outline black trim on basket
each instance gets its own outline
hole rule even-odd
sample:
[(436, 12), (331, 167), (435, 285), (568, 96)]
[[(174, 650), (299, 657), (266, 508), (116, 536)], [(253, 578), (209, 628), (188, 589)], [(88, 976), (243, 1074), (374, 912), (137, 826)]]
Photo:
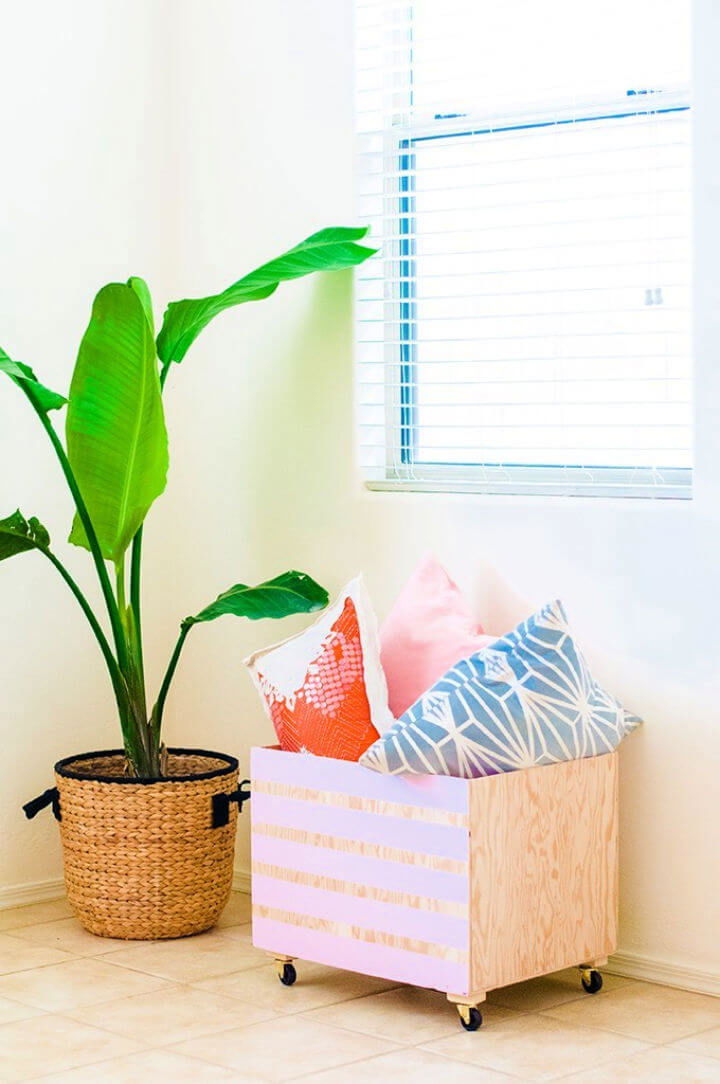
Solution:
[(225, 827), (229, 822), (229, 809), (231, 803), (237, 803), (238, 811), (242, 813), (243, 803), (251, 798), (251, 789), (242, 789), (250, 786), (250, 780), (246, 779), (241, 782), (237, 790), (229, 794), (220, 793), (212, 796), (212, 828)]
[(50, 805), (52, 806), (53, 815), (57, 821), (61, 820), (59, 793), (57, 787), (53, 787), (48, 789), (36, 798), (24, 804), (22, 808), (28, 821), (34, 818), (37, 814)]
[(223, 761), (226, 766), (221, 768), (189, 775), (179, 775), (154, 777), (108, 776), (73, 771), (71, 765), (101, 757), (126, 757), (124, 750), (116, 749), (95, 751), (63, 758), (55, 764), (54, 770), (60, 777), (78, 780), (84, 780), (116, 784), (149, 785), (157, 783), (175, 783), (190, 782), (224, 776), (238, 770), (239, 764), (237, 758), (218, 752), (200, 749), (176, 748), (167, 748), (168, 755), (205, 757)]

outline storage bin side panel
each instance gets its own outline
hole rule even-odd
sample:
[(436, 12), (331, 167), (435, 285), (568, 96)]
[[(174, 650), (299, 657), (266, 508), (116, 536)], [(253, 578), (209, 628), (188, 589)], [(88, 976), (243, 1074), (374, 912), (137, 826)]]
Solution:
[(471, 856), (471, 983), (473, 990), (488, 990), (606, 956), (615, 950), (617, 934), (617, 753), (500, 775), (473, 782), (470, 787)]
[(306, 959), (423, 986), (465, 992), (469, 981), (469, 935), (468, 786), (463, 780), (420, 778), (416, 781), (379, 776), (353, 763), (260, 749), (252, 751), (252, 805), (253, 943), (271, 953)]

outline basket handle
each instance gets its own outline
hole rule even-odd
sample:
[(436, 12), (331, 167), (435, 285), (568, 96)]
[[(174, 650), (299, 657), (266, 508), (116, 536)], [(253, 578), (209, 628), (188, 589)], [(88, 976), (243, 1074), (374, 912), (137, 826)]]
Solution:
[(45, 808), (51, 805), (54, 817), (57, 821), (61, 821), (60, 801), (58, 787), (53, 787), (48, 789), (40, 795), (23, 805), (23, 810), (28, 820), (32, 819)]
[(229, 823), (229, 809), (232, 802), (237, 803), (240, 812), (242, 811), (243, 803), (251, 798), (251, 793), (249, 789), (242, 789), (250, 786), (250, 780), (243, 780), (236, 791), (229, 794), (220, 793), (212, 796), (212, 828), (217, 828), (225, 826)]

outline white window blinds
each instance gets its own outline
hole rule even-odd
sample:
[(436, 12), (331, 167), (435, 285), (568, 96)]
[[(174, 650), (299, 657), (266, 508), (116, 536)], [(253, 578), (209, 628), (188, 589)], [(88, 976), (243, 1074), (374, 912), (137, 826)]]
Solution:
[(357, 0), (357, 107), (359, 138), (359, 218), (370, 223), (380, 252), (360, 269), (357, 288), (359, 450), (363, 474), (369, 485), (527, 492), (689, 496), (692, 464), (691, 398), (689, 0), (607, 0), (595, 6), (572, 0)]

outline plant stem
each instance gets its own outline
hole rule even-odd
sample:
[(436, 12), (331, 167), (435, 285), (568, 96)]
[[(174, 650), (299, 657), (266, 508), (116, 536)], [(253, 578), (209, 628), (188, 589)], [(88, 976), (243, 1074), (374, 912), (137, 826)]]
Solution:
[(144, 662), (141, 621), (141, 572), (143, 529), (142, 524), (133, 538), (131, 554), (130, 589), (130, 603), (134, 617), (135, 635), (140, 677), (144, 687)]
[(124, 558), (115, 566), (116, 572), (116, 592), (128, 653), (128, 663), (125, 676), (133, 701), (137, 708), (138, 718), (142, 717), (143, 724), (147, 719), (147, 714), (142, 655), (134, 612), (132, 605), (128, 607), (126, 599), (125, 580), (125, 562)]
[[(181, 632), (172, 655), (150, 718), (150, 728), (153, 742), (156, 749), (161, 749), (161, 729), (165, 702), (179, 659), (190, 626), (181, 626)], [(137, 619), (139, 637), (140, 633), (140, 563), (142, 547), (142, 525), (133, 540), (131, 571), (131, 603)], [(166, 362), (161, 366), (160, 379), (160, 390), (162, 396), (172, 362)]]
[(127, 606), (125, 583), (125, 561), (123, 557), (115, 566), (116, 578), (116, 594), (127, 645), (128, 659), (123, 671), (128, 694), (130, 712), (128, 730), (132, 732), (132, 744), (138, 748), (130, 758), (133, 767), (138, 777), (158, 775), (158, 748), (148, 721), (144, 680), (141, 654), (136, 633), (135, 615), (132, 606)]
[(115, 565), (116, 579), (116, 591), (117, 603), (122, 621), (124, 618), (126, 609), (125, 588), (125, 582), (124, 559)]
[(77, 583), (62, 563), (49, 549), (39, 549), (57, 570), (74, 595), (85, 615), (99, 644), (110, 674), (119, 708), (126, 710), (127, 705), (123, 702), (126, 695), (123, 679), (118, 664), (102, 629), (91, 607)]
[(162, 683), (151, 721), (156, 742), (158, 742), (160, 737), (164, 707), (167, 696), (179, 659), (185, 640), (192, 625), (182, 625), (180, 634), (177, 641)]
[(85, 615), (96, 637), (109, 671), (117, 705), (126, 752), (130, 762), (137, 770), (137, 765), (142, 763), (143, 749), (138, 746), (130, 693), (125, 678), (120, 669), (102, 629), (93, 611), (83, 593), (74, 579), (58, 558), (49, 550), (39, 549), (57, 570), (74, 595)]
[(73, 471), (61, 442), (47, 414), (37, 405), (31, 392), (21, 381), (21, 386), (42, 424), (54, 448), (72, 495), (79, 516), (84, 528), (90, 549), (96, 568), (111, 623), (116, 651), (121, 670), (127, 661), (127, 649), (120, 615), (97, 537), (85, 503)]

